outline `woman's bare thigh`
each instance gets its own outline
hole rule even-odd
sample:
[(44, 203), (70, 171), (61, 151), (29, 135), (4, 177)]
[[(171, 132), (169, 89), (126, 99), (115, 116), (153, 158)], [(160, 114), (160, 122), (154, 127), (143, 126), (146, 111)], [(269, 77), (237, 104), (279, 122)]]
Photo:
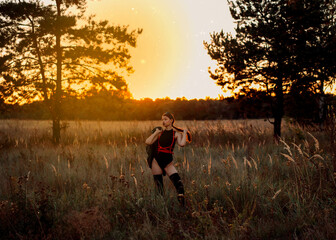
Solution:
[(162, 170), (158, 164), (155, 158), (154, 157), (152, 164), (152, 174), (154, 175), (158, 175), (163, 174)]
[(166, 172), (168, 176), (173, 175), (171, 174), (177, 173), (177, 171), (172, 161), (171, 163), (166, 166), (165, 169)]

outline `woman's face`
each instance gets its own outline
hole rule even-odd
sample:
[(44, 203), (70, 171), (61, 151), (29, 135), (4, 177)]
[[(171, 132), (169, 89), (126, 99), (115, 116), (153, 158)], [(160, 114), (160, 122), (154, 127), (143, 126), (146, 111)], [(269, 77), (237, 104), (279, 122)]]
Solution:
[(171, 119), (166, 116), (162, 116), (162, 123), (164, 127), (167, 127), (172, 125), (173, 119)]

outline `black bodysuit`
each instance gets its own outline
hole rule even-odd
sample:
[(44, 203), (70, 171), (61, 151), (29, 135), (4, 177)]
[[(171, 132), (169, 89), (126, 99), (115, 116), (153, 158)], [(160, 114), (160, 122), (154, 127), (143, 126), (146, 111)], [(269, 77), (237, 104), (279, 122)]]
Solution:
[(158, 164), (163, 171), (166, 166), (172, 162), (173, 158), (173, 151), (175, 144), (175, 133), (173, 129), (172, 129), (168, 131), (166, 130), (162, 132), (158, 139), (158, 143), (157, 154), (155, 158)]

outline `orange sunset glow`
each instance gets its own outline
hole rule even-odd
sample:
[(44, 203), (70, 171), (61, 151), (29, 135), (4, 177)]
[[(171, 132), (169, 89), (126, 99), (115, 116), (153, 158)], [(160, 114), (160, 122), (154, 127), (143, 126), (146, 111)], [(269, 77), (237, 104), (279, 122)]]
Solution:
[(226, 93), (210, 79), (208, 71), (209, 66), (215, 67), (215, 62), (211, 60), (203, 46), (203, 41), (210, 41), (209, 33), (222, 30), (229, 32), (233, 32), (233, 22), (226, 1), (218, 0), (173, 0), (169, 1), (161, 0), (101, 0), (88, 2), (87, 13), (96, 15), (96, 18), (109, 20), (111, 24), (128, 25), (130, 30), (142, 28), (143, 32), (138, 39), (137, 47), (131, 50), (132, 59), (131, 64), (134, 68), (135, 72), (126, 78), (129, 85), (129, 89), (135, 99), (148, 98), (161, 98), (168, 97), (174, 99), (178, 97), (184, 97), (188, 99), (209, 97), (216, 98), (220, 95), (227, 96), (231, 93)]

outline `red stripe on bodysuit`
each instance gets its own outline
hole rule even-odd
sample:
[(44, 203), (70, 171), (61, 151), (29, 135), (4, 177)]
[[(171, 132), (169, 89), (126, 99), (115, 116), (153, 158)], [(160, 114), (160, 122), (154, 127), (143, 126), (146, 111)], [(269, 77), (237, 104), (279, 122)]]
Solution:
[(160, 145), (159, 141), (161, 136), (163, 133), (163, 132), (161, 133), (158, 139), (158, 152), (161, 152), (173, 154), (172, 148), (174, 143), (174, 130), (173, 133), (173, 140), (170, 146), (166, 147), (164, 147), (160, 146)]

